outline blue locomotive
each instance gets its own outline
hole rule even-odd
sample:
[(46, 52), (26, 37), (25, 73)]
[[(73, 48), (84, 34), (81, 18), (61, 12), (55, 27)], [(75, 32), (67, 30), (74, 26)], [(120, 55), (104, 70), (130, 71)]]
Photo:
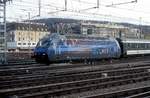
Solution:
[(113, 38), (103, 38), (91, 36), (83, 35), (63, 35), (57, 33), (53, 33), (48, 36), (45, 37), (39, 41), (34, 51), (34, 56), (37, 62), (42, 63), (46, 63), (59, 61), (78, 60), (90, 60), (95, 59), (112, 58), (119, 58), (121, 54), (121, 49), (119, 44), (117, 40)]
[(150, 54), (150, 41), (146, 40), (140, 41), (142, 40), (136, 40), (126, 39), (124, 40), (112, 38), (103, 38), (90, 35), (83, 35), (67, 34), (63, 34), (53, 33), (41, 39), (38, 43), (34, 51), (34, 55), (35, 59), (38, 63), (49, 63), (63, 61), (67, 61), (72, 60), (70, 61), (83, 60), (92, 60), (101, 59), (114, 58), (118, 58), (130, 55), (143, 54)]

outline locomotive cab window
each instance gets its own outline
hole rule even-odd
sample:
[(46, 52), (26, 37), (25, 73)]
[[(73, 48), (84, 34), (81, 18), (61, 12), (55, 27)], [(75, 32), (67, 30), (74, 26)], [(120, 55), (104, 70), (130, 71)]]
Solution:
[(37, 47), (47, 47), (51, 45), (51, 40), (46, 40), (42, 41), (42, 40), (38, 42)]

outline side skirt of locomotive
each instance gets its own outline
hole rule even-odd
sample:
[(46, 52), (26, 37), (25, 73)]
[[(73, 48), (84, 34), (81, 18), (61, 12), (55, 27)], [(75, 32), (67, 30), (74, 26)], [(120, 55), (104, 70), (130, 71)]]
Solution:
[(62, 60), (58, 59), (60, 60), (56, 59), (58, 60), (54, 59), (56, 60), (54, 61), (45, 62), (45, 64), (59, 63), (80, 63), (91, 64), (95, 64), (93, 63), (97, 62), (105, 60), (103, 61), (109, 61), (111, 63), (112, 60), (114, 59), (118, 59), (121, 57), (117, 58), (115, 57), (112, 57), (108, 58), (97, 58), (99, 59), (95, 58), (87, 58), (73, 59)]

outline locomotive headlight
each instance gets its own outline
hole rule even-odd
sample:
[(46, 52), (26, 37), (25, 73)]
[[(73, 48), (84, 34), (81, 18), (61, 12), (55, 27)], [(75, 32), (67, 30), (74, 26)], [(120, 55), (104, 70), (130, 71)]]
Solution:
[(44, 52), (42, 55), (46, 55)]

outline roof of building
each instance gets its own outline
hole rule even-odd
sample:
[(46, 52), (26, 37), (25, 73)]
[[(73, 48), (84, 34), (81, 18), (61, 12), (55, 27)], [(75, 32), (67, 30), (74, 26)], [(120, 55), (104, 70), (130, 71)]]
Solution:
[(11, 23), (7, 23), (7, 31), (14, 30), (29, 30), (30, 29), (32, 31), (48, 31), (49, 30), (48, 26), (43, 23), (28, 23), (30, 22), (23, 23), (19, 23), (13, 22)]

